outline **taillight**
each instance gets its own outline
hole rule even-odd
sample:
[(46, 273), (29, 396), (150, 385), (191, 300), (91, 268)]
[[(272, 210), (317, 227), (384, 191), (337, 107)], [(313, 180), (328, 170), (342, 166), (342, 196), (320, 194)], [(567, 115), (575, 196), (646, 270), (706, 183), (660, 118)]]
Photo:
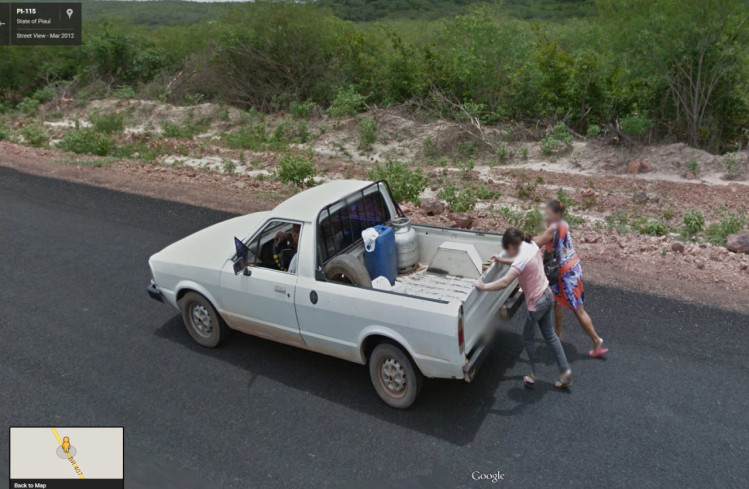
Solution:
[(459, 311), (458, 330), (458, 338), (460, 353), (463, 354), (464, 352), (464, 335), (463, 314), (463, 310), (462, 305)]

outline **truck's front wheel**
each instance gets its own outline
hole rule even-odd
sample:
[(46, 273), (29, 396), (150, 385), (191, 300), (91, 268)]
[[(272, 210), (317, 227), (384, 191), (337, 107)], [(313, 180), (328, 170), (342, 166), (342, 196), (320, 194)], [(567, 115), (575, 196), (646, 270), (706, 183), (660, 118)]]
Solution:
[(185, 294), (179, 302), (180, 309), (182, 313), (183, 320), (188, 331), (192, 338), (199, 344), (203, 346), (212, 348), (218, 346), (228, 335), (229, 329), (210, 302), (200, 294), (191, 291)]
[(371, 380), (376, 391), (383, 401), (394, 408), (404, 409), (410, 407), (417, 397), (423, 384), (423, 376), (408, 355), (399, 347), (390, 343), (381, 343), (374, 348), (369, 359), (369, 368)]

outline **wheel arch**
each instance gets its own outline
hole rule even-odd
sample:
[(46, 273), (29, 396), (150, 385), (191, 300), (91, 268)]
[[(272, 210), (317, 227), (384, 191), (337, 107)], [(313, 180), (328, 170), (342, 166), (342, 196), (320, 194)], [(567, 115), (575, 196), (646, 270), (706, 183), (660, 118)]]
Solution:
[(184, 281), (179, 283), (175, 289), (175, 301), (178, 307), (181, 300), (188, 292), (195, 292), (206, 298), (214, 308), (219, 316), (221, 316), (221, 309), (212, 294), (204, 287), (194, 282)]
[(422, 370), (410, 345), (402, 336), (391, 330), (379, 327), (373, 327), (363, 332), (361, 336), (360, 345), (360, 354), (364, 364), (368, 364), (372, 352), (377, 345), (383, 342), (389, 343), (399, 347), (403, 350), (412, 362), (415, 367), (421, 372)]

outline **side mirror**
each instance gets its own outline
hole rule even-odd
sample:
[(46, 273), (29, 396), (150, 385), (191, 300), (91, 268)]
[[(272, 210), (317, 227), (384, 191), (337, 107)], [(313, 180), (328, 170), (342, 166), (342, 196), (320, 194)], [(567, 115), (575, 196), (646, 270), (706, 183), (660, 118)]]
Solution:
[(233, 264), (233, 268), (235, 275), (239, 275), (241, 273), (246, 276), (251, 276), (251, 271), (248, 266), (246, 259), (240, 256)]

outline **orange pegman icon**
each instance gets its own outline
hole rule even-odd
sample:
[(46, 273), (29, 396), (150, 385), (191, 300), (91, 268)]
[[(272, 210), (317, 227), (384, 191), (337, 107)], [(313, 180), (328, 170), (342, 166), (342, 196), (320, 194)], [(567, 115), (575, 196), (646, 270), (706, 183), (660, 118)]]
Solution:
[(65, 453), (68, 454), (70, 449), (70, 446), (69, 437), (64, 437), (63, 440), (62, 447)]

